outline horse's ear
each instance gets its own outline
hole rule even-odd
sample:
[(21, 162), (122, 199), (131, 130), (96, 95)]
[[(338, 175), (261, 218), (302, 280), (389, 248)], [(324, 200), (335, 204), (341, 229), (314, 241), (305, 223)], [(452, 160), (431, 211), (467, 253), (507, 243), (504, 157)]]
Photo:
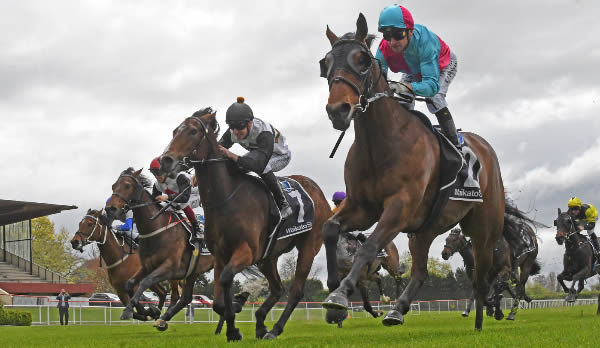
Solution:
[(216, 116), (216, 112), (208, 114), (206, 114), (199, 118), (208, 125), (210, 126), (210, 127), (213, 131), (216, 130), (217, 126)]
[(338, 41), (339, 38), (331, 31), (328, 25), (327, 24), (326, 35), (329, 40), (331, 45), (333, 46), (336, 41)]
[(133, 176), (138, 177), (140, 176), (143, 169), (142, 167), (141, 169), (140, 169), (133, 173)]
[(562, 213), (560, 208), (558, 208), (558, 215), (560, 215)]
[(355, 36), (355, 39), (359, 41), (364, 41), (367, 36), (368, 32), (368, 28), (367, 24), (366, 19), (362, 13), (360, 13), (356, 22), (357, 28)]

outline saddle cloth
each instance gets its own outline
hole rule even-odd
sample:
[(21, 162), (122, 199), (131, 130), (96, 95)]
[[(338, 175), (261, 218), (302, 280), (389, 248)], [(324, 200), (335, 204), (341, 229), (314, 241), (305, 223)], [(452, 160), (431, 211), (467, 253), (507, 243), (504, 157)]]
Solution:
[[(191, 225), (185, 217), (185, 216), (178, 211), (173, 213), (177, 214), (176, 215), (176, 216), (188, 233), (188, 242), (193, 249), (195, 250), (199, 248), (202, 250), (199, 250), (200, 255), (212, 255), (206, 246), (206, 243), (201, 243), (203, 244), (199, 247), (198, 245), (191, 242), (192, 237), (193, 233), (193, 229)], [(200, 228), (203, 233), (204, 231), (204, 224), (200, 223)]]
[(312, 229), (314, 220), (314, 203), (312, 199), (301, 185), (296, 181), (290, 178), (284, 177), (278, 177), (278, 181), (287, 200), (291, 207), (293, 212), (286, 220), (282, 221), (279, 210), (272, 195), (270, 195), (271, 204), (270, 205), (271, 221), (269, 230), (272, 231), (267, 240), (267, 244), (263, 258), (265, 258), (270, 254), (271, 250), (274, 245), (274, 241), (294, 236), (308, 231)]
[[(474, 191), (470, 190), (475, 182), (480, 195), (475, 200), (482, 201), (478, 180), (480, 165), (475, 155), (459, 133), (459, 140), (463, 146), (462, 154), (444, 135), (438, 127), (434, 127), (428, 117), (416, 110), (410, 110), (412, 114), (418, 118), (438, 139), (440, 147), (440, 187), (428, 216), (423, 224), (413, 233), (417, 233), (426, 229), (436, 222), (449, 199), (460, 200), (474, 200), (467, 195), (475, 195)], [(469, 153), (469, 162), (466, 161), (464, 153)], [(470, 189), (463, 194), (462, 190), (466, 187)], [(472, 167), (477, 167), (476, 172)], [(477, 172), (476, 177), (472, 173)]]
[(483, 198), (480, 187), (479, 180), (479, 176), (481, 169), (481, 164), (476, 155), (472, 150), (468, 143), (464, 141), (462, 134), (459, 133), (459, 138), (462, 145), (462, 155), (465, 160), (462, 167), (456, 176), (456, 180), (451, 190), (449, 199), (454, 200), (471, 201), (482, 202)]

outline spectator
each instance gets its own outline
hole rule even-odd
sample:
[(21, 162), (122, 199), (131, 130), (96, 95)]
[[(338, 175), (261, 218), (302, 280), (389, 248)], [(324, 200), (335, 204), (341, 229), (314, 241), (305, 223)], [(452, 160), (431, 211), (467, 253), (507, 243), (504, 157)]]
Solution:
[[(68, 302), (71, 298), (71, 297), (68, 292), (65, 291), (65, 289), (62, 289), (60, 293), (55, 299), (59, 301), (57, 307), (59, 309), (60, 321), (61, 325), (66, 325), (68, 325), (69, 313), (69, 302)], [(63, 323), (63, 316), (64, 318), (64, 324)]]

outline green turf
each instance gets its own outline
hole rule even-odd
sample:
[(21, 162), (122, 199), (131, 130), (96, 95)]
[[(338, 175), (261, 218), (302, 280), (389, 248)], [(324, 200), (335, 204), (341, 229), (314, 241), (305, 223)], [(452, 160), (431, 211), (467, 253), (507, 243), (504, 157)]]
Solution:
[[(600, 316), (596, 316), (596, 306), (580, 306), (576, 307), (528, 310), (519, 311), (516, 322), (496, 321), (491, 318), (484, 318), (484, 331), (474, 332), (474, 317), (462, 318), (459, 312), (423, 312), (419, 315), (407, 315), (405, 325), (397, 327), (383, 327), (380, 319), (364, 318), (354, 318), (346, 320), (343, 328), (339, 329), (320, 320), (294, 320), (289, 322), (283, 335), (275, 342), (260, 341), (254, 338), (254, 324), (241, 322), (239, 326), (244, 336), (244, 341), (229, 345), (233, 347), (259, 346), (310, 347), (392, 347), (396, 346), (425, 347), (564, 347), (599, 346), (598, 331), (600, 327)], [(117, 326), (89, 325), (14, 327), (0, 327), (0, 347), (192, 347), (210, 347), (225, 346), (225, 335), (213, 336), (215, 324), (172, 324), (167, 332), (158, 332), (147, 323), (138, 325), (121, 325)]]

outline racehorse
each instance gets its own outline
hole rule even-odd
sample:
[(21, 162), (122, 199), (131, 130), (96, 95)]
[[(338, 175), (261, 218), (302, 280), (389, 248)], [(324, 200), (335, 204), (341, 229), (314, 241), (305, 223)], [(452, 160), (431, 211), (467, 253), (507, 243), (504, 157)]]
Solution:
[[(567, 295), (565, 299), (568, 302), (574, 302), (579, 294), (583, 289), (585, 280), (595, 275), (593, 272), (593, 264), (594, 260), (592, 247), (588, 239), (579, 234), (579, 227), (571, 215), (567, 212), (561, 212), (560, 207), (558, 210), (558, 217), (554, 221), (557, 231), (555, 239), (559, 245), (565, 244), (566, 250), (563, 259), (563, 264), (564, 270), (556, 276), (558, 281)], [(570, 290), (565, 284), (563, 280), (572, 281)], [(600, 314), (600, 296), (599, 294), (597, 314)], [(578, 283), (578, 289), (575, 290), (575, 283)]]
[[(80, 222), (78, 231), (75, 234), (71, 241), (72, 248), (83, 253), (83, 247), (91, 243), (95, 243), (98, 247), (100, 254), (105, 263), (109, 281), (123, 304), (127, 305), (137, 286), (130, 291), (126, 290), (126, 283), (141, 267), (138, 251), (125, 242), (123, 238), (119, 239), (110, 228), (102, 222), (102, 211), (88, 209), (87, 213)], [(159, 284), (157, 284), (150, 289), (156, 293), (159, 298), (158, 308), (150, 305), (147, 311), (141, 303), (136, 308), (137, 311), (133, 315), (135, 319), (146, 321), (148, 316), (157, 319), (160, 315), (166, 296), (166, 289)], [(177, 284), (171, 283), (171, 296), (173, 302), (179, 297)]]
[[(434, 238), (459, 222), (464, 232), (472, 237), (475, 259), (474, 280), (477, 299), (475, 329), (482, 329), (483, 306), (489, 285), (488, 272), (492, 264), (492, 250), (502, 231), (504, 212), (504, 189), (497, 157), (491, 146), (481, 136), (463, 131), (463, 137), (481, 162), (479, 177), (484, 202), (449, 201), (436, 219), (429, 221), (428, 217), (440, 187), (440, 145), (435, 135), (416, 117), (391, 98), (387, 81), (368, 47), (374, 36), (369, 35), (366, 20), (361, 13), (357, 21), (356, 34), (349, 33), (339, 38), (327, 27), (326, 35), (333, 49), (321, 60), (321, 76), (327, 77), (330, 91), (326, 110), (334, 128), (345, 131), (354, 119), (355, 140), (347, 155), (344, 172), (347, 196), (340, 208), (323, 226), (328, 271), (328, 288), (332, 291), (323, 304), (327, 308), (347, 309), (348, 303), (347, 297), (358, 280), (363, 267), (374, 260), (378, 251), (393, 240), (399, 232), (413, 233), (415, 238), (410, 238), (409, 245), (413, 261), (410, 280), (394, 309), (388, 312), (383, 320), (384, 325), (402, 324), (411, 302), (426, 278), (428, 252)], [(365, 230), (376, 222), (377, 226), (358, 252), (351, 272), (339, 283), (335, 251), (339, 234), (357, 230)]]
[(142, 292), (146, 289), (166, 280), (178, 280), (184, 283), (181, 295), (177, 302), (169, 307), (153, 325), (161, 331), (168, 328), (167, 321), (184, 307), (192, 301), (192, 292), (195, 281), (199, 274), (210, 271), (213, 267), (214, 259), (213, 255), (197, 255), (196, 266), (190, 265), (194, 251), (189, 242), (189, 234), (182, 223), (183, 219), (176, 214), (168, 211), (161, 213), (154, 220), (150, 219), (162, 209), (161, 205), (153, 200), (150, 193), (145, 189), (151, 187), (151, 181), (141, 174), (141, 169), (136, 171), (132, 168), (127, 168), (112, 186), (113, 192), (105, 207), (110, 225), (115, 216), (120, 216), (131, 208), (138, 227), (139, 237), (139, 256), (141, 263), (141, 268), (127, 283), (127, 290), (132, 289), (135, 283), (140, 285), (121, 315), (121, 319), (125, 320), (133, 317), (132, 308), (137, 305)]
[[(257, 338), (273, 339), (280, 335), (293, 310), (303, 295), (304, 284), (315, 257), (322, 245), (321, 226), (332, 213), (323, 192), (314, 181), (304, 176), (295, 175), (288, 177), (302, 184), (314, 203), (314, 219), (311, 230), (288, 238), (277, 240), (268, 256), (264, 257), (270, 230), (270, 194), (262, 183), (254, 177), (241, 172), (235, 163), (223, 157), (219, 151), (217, 141), (218, 126), (213, 109), (206, 108), (185, 119), (173, 132), (173, 138), (160, 158), (162, 172), (173, 173), (182, 170), (191, 162), (194, 166), (206, 221), (205, 235), (208, 248), (215, 257), (215, 284), (213, 309), (225, 318), (227, 325), (227, 341), (242, 340), (242, 335), (235, 325), (235, 315), (232, 310), (232, 297), (231, 288), (234, 275), (254, 263), (268, 280), (270, 293), (268, 297), (255, 314)], [(297, 264), (293, 282), (289, 290), (288, 303), (276, 324), (269, 332), (264, 323), (267, 314), (285, 291), (276, 267), (279, 256), (295, 247), (298, 251)]]
[[(404, 267), (400, 265), (399, 258), (399, 254), (397, 248), (392, 241), (384, 248), (385, 256), (379, 256), (362, 270), (357, 286), (360, 292), (363, 303), (364, 309), (376, 319), (380, 314), (373, 309), (370, 303), (368, 295), (368, 281), (375, 281), (378, 287), (380, 301), (386, 303), (390, 303), (390, 298), (384, 295), (381, 277), (378, 271), (382, 267), (394, 278), (396, 285), (396, 298), (400, 296), (400, 291), (402, 284), (402, 275), (405, 271)], [(361, 242), (358, 238), (351, 234), (344, 234), (338, 241), (337, 254), (338, 270), (343, 277), (350, 272), (357, 250), (360, 248)], [(348, 316), (340, 316), (340, 319), (344, 319)]]
[[(536, 259), (538, 251), (537, 238), (533, 227), (544, 225), (528, 217), (516, 207), (511, 205), (507, 202), (504, 222), (503, 235), (498, 241), (494, 250), (494, 265), (492, 269), (494, 289), (491, 295), (493, 298), (492, 305), (488, 307), (488, 315), (494, 315), (497, 320), (503, 319), (504, 315), (500, 307), (501, 292), (508, 290), (513, 298), (512, 309), (506, 320), (514, 320), (521, 298), (530, 303), (531, 299), (525, 292), (525, 285), (529, 277), (538, 273), (541, 268)], [(472, 280), (472, 275), (474, 264), (473, 252), (471, 244), (459, 230), (454, 228), (446, 239), (446, 243), (442, 252), (442, 258), (446, 260), (457, 251), (462, 257), (468, 277)], [(522, 237), (522, 231), (526, 234), (528, 239), (532, 241), (534, 247), (518, 255), (514, 255), (514, 251), (507, 239), (516, 240), (516, 245)], [(466, 309), (462, 314), (466, 318), (469, 314), (474, 298), (471, 293)], [(507, 281), (516, 282), (516, 294), (511, 288)]]

